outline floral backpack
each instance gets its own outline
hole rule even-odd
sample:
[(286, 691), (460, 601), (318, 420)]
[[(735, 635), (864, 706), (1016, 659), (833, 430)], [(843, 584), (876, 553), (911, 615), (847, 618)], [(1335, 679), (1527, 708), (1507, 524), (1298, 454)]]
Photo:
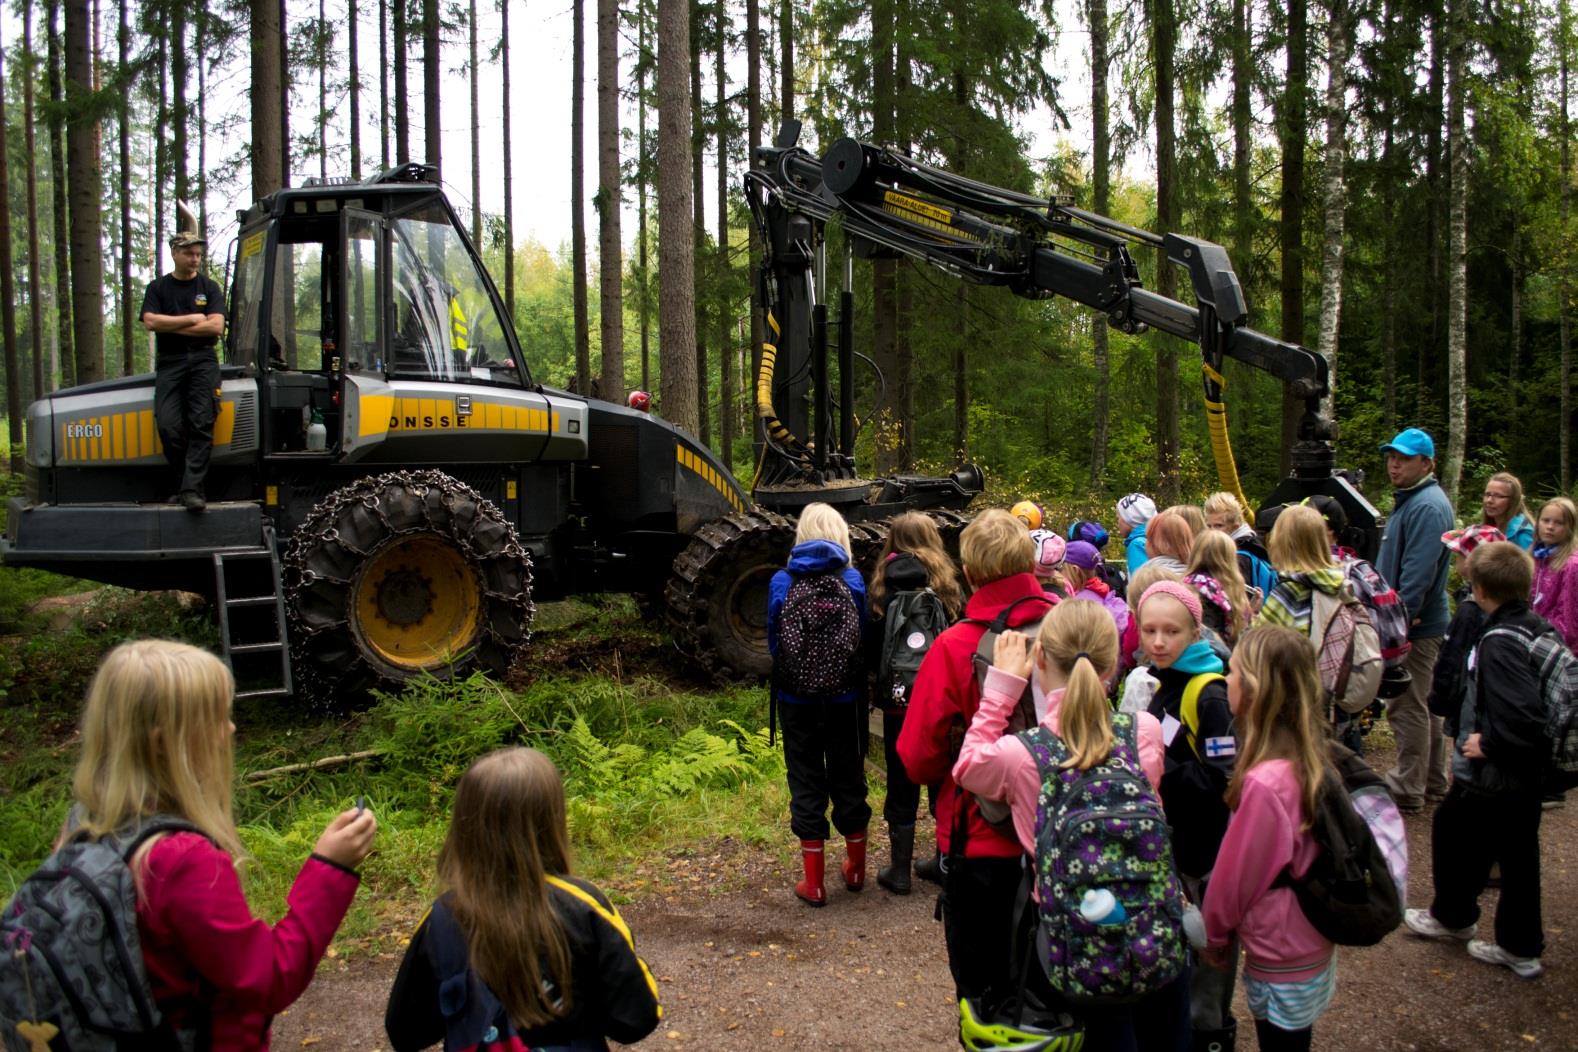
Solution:
[[(1175, 869), (1166, 819), (1160, 803), (1140, 769), (1134, 715), (1121, 713), (1113, 715), (1114, 747), (1107, 760), (1084, 771), (1061, 766), (1071, 755), (1062, 740), (1041, 725), (1018, 735), (1036, 761), (1041, 780), (1036, 819), (1035, 885), (1039, 913), (1036, 936), (1038, 955), (1052, 987), (1071, 1002), (1121, 1004), (1159, 990), (1184, 973), (1183, 896)], [(1111, 892), (1122, 915), (1095, 924), (1081, 912), (1081, 902), (1088, 892)]]

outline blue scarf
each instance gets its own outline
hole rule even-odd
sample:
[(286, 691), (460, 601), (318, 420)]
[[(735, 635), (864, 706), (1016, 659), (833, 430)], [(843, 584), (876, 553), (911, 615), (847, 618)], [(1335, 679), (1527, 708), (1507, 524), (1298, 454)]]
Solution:
[(1535, 544), (1532, 549), (1531, 554), (1536, 559), (1548, 559), (1560, 546), (1547, 544)]

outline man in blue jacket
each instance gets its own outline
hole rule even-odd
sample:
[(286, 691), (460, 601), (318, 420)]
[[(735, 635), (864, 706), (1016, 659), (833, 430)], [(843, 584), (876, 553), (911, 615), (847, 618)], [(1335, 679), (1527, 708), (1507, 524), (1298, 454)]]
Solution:
[(1427, 705), (1436, 661), (1449, 624), (1447, 581), (1450, 553), (1441, 542), (1441, 536), (1455, 525), (1452, 506), (1435, 478), (1435, 451), (1432, 436), (1419, 428), (1407, 428), (1382, 447), (1394, 492), (1394, 509), (1387, 522), (1375, 568), (1397, 592), (1408, 614), (1412, 646), (1406, 666), (1412, 678), (1407, 691), (1387, 701), (1387, 716), (1397, 742), (1398, 762), (1385, 776), (1398, 807), (1406, 813), (1419, 813), (1426, 801), (1444, 798), (1448, 788), (1447, 755), (1442, 718), (1431, 716)]

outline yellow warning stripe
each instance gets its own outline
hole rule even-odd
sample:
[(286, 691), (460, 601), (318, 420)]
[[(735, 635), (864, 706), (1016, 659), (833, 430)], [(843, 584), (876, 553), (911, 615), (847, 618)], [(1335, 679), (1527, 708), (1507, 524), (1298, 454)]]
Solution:
[[(58, 463), (111, 463), (131, 461), (162, 455), (163, 449), (159, 439), (153, 409), (142, 409), (110, 414), (66, 419), (59, 422)], [(233, 438), (235, 407), (233, 402), (223, 402), (215, 422), (214, 441), (215, 446), (228, 444)]]
[(744, 511), (744, 504), (724, 474), (715, 468), (704, 458), (681, 444), (676, 444), (677, 461), (680, 465), (699, 476), (726, 498), (732, 507), (738, 511)]

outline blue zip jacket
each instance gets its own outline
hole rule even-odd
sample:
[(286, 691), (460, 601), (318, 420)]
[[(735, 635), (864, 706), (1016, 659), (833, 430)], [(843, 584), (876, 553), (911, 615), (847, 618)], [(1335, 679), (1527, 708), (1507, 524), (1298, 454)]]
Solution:
[(1527, 516), (1517, 515), (1510, 520), (1504, 532), (1507, 540), (1517, 545), (1525, 551), (1531, 551), (1534, 541), (1534, 525)]
[[(866, 584), (860, 572), (852, 566), (848, 555), (840, 545), (829, 541), (817, 540), (797, 545), (792, 549), (786, 568), (776, 572), (770, 582), (767, 629), (769, 652), (776, 657), (779, 640), (779, 619), (794, 577), (837, 572), (850, 591), (860, 615), (863, 636), (867, 617)], [(779, 691), (778, 698), (789, 703), (801, 700)], [(820, 700), (837, 701), (853, 700), (857, 696), (853, 693), (847, 696)]]
[(1388, 518), (1375, 568), (1398, 593), (1408, 614), (1410, 640), (1445, 637), (1449, 622), (1447, 579), (1451, 552), (1441, 543), (1441, 535), (1454, 527), (1454, 514), (1450, 503), (1433, 475), (1409, 489), (1395, 491), (1395, 508)]
[(1128, 568), (1128, 573), (1132, 576), (1148, 559), (1146, 547), (1146, 534), (1147, 522), (1136, 525), (1124, 541)]

